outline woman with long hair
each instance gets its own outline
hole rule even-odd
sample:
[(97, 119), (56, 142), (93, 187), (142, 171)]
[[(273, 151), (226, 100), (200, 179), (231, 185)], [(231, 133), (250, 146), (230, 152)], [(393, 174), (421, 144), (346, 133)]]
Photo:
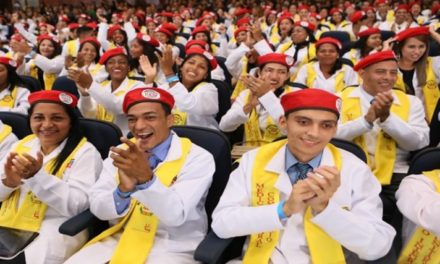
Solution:
[(0, 226), (39, 233), (38, 237), (24, 250), (27, 263), (45, 264), (50, 263), (63, 263), (68, 257), (81, 248), (87, 239), (87, 231), (82, 232), (72, 237), (60, 234), (57, 229), (63, 222), (89, 207), (87, 191), (95, 182), (99, 175), (102, 168), (102, 160), (100, 154), (92, 144), (88, 143), (81, 130), (78, 118), (74, 111), (77, 101), (76, 96), (60, 91), (40, 91), (30, 94), (29, 125), (33, 134), (29, 135), (12, 146), (10, 154), (0, 161), (0, 198), (2, 202), (0, 210)]
[(368, 55), (371, 51), (377, 50), (377, 51), (382, 49), (382, 44), (381, 33), (379, 29), (374, 27), (370, 28), (364, 29), (357, 33), (357, 35), (359, 38), (355, 43), (353, 47), (350, 51), (346, 52), (343, 57), (348, 59), (352, 61), (354, 65), (361, 59)]
[(351, 66), (344, 64), (340, 58), (341, 43), (337, 40), (329, 37), (321, 38), (315, 45), (316, 49), (316, 60), (310, 62), (300, 68), (294, 82), (302, 84), (308, 87), (314, 87), (321, 88), (330, 92), (339, 92), (347, 86), (354, 85), (358, 83), (357, 75)]
[(0, 111), (6, 111), (15, 112), (23, 114), (27, 114), (27, 111), (29, 107), (29, 104), (27, 99), (30, 92), (28, 89), (24, 88), (25, 86), (21, 79), (16, 72), (17, 63), (15, 60), (5, 57), (0, 57)]

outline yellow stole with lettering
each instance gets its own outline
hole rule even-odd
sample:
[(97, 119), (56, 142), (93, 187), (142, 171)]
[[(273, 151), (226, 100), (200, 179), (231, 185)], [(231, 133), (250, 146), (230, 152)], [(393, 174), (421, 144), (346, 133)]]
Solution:
[[(417, 263), (435, 264), (440, 263), (440, 237), (425, 229), (421, 227), (418, 227), (402, 252), (398, 260), (398, 264)], [(436, 187), (437, 192), (440, 192), (440, 170), (433, 170), (435, 171), (423, 172), (423, 174), (432, 181), (433, 181)]]
[[(107, 111), (103, 105), (99, 104), (98, 103), (97, 108), (96, 119), (105, 121), (109, 122), (113, 122), (115, 117), (113, 113)], [(132, 79), (128, 79), (127, 85), (124, 87), (120, 87), (113, 93), (116, 97), (120, 97), (125, 96), (125, 95), (133, 86), (137, 81)], [(103, 89), (112, 82), (110, 80), (106, 80), (100, 83), (100, 84), (102, 88)]]
[(17, 96), (18, 88), (16, 87), (14, 87), (11, 93), (6, 95), (2, 98), (0, 100), (0, 107), (3, 107), (11, 109), (14, 108), (15, 103)]
[[(27, 193), (22, 204), (17, 210), (20, 194), (20, 188), (11, 193), (8, 199), (2, 202), (0, 210), (0, 226), (35, 232), (38, 232), (45, 215), (48, 206), (42, 202), (35, 194), (30, 191)], [(79, 149), (88, 141), (83, 137), (76, 147), (64, 161), (55, 176), (61, 179), (65, 170), (71, 166)], [(31, 141), (36, 139), (36, 136), (32, 134), (26, 137), (19, 142), (15, 150), (18, 154), (24, 153), (28, 153), (31, 149), (25, 145)], [(45, 171), (50, 174), (50, 171), (54, 165), (55, 159), (51, 159), (44, 167)]]
[[(46, 90), (51, 90), (54, 83), (57, 77), (57, 74), (51, 73), (47, 73), (43, 71), (43, 78), (45, 87), (42, 87)], [(30, 76), (36, 78), (38, 81), (38, 68), (35, 64), (34, 60), (31, 60), (30, 63)]]
[[(172, 113), (174, 117), (174, 125), (186, 125), (187, 119), (187, 114), (188, 113), (180, 111), (176, 106), (172, 111)], [(197, 85), (196, 86), (192, 91), (195, 91), (199, 89), (204, 86), (208, 82), (202, 82)]]
[(301, 60), (299, 64), (296, 67), (297, 70), (291, 76), (290, 81), (293, 82), (294, 82), (297, 76), (298, 71), (301, 66), (308, 64), (311, 60), (315, 58), (316, 54), (316, 49), (314, 43), (310, 43), (308, 47), (307, 48), (307, 53), (302, 59), (298, 58), (298, 60)]
[[(314, 83), (317, 77), (317, 73), (314, 69), (314, 65), (318, 62), (309, 62), (306, 67), (307, 71), (306, 86), (310, 88), (314, 87)], [(335, 93), (341, 92), (345, 86), (344, 76), (345, 72), (345, 71), (343, 66), (336, 74), (335, 79)]]
[(12, 128), (9, 126), (5, 124), (3, 124), (2, 130), (0, 132), (0, 143), (3, 142), (4, 139), (9, 136), (12, 132)]
[[(429, 56), (427, 59), (426, 72), (426, 82), (422, 89), (425, 107), (426, 119), (430, 122), (432, 118), (437, 102), (440, 97), (440, 92), (434, 72), (432, 68), (432, 60)], [(405, 86), (402, 75), (399, 74), (395, 85), (398, 90), (406, 91)], [(417, 89), (417, 87), (414, 88)]]
[[(159, 219), (146, 207), (132, 197), (128, 213), (115, 225), (104, 231), (85, 245), (88, 246), (114, 234), (123, 229), (123, 232), (110, 262), (111, 264), (130, 263), (144, 263), (148, 257), (150, 251), (154, 243), (155, 236), (159, 222)], [(173, 184), (182, 168), (190, 151), (192, 144), (190, 140), (186, 138), (180, 138), (180, 142), (182, 153), (181, 157), (175, 160), (161, 163), (154, 172), (160, 182), (164, 185), (169, 187)], [(136, 142), (135, 138), (130, 141)], [(119, 178), (117, 174), (117, 179)]]
[[(258, 146), (269, 143), (282, 136), (283, 135), (277, 125), (269, 114), (266, 120), (266, 128), (262, 132), (259, 124), (259, 116), (256, 110), (255, 106), (251, 111), (248, 121), (244, 125), (244, 133), (247, 145), (254, 146)], [(285, 86), (285, 90), (283, 94), (291, 92), (292, 90), (289, 86)], [(249, 102), (251, 94), (249, 90), (246, 101), (246, 104), (251, 103)], [(278, 120), (275, 121), (278, 122)]]
[[(397, 143), (387, 134), (382, 130), (380, 130), (377, 136), (376, 143), (376, 147), (374, 157), (374, 167), (371, 163), (368, 153), (364, 136), (362, 135), (352, 140), (363, 149), (367, 157), (370, 166), (374, 174), (382, 185), (388, 185), (390, 184), (396, 158)], [(343, 90), (341, 94), (342, 102), (341, 120), (344, 123), (354, 120), (362, 116), (360, 97), (350, 97), (351, 92), (357, 87), (350, 87)], [(400, 90), (393, 90), (393, 94), (398, 97), (399, 104), (392, 103), (390, 111), (406, 122), (408, 122), (411, 105), (408, 96)]]
[[(287, 139), (265, 145), (259, 148), (256, 156), (252, 173), (252, 206), (261, 206), (279, 203), (279, 192), (275, 185), (278, 178), (278, 174), (265, 170), (267, 164), (282, 147), (286, 145)], [(345, 259), (341, 245), (330, 237), (318, 226), (311, 222), (312, 214), (310, 207), (306, 209), (304, 217), (304, 224), (305, 234), (309, 249), (312, 263), (317, 264), (324, 264), (331, 260), (335, 263), (345, 263)], [(271, 232), (265, 232), (251, 235), (248, 248), (243, 259), (243, 264), (268, 263), (279, 240), (280, 231), (273, 231)], [(339, 171), (342, 169), (342, 158), (338, 149), (329, 143), (327, 146), (333, 156), (334, 162)]]
[[(243, 82), (239, 79), (238, 79), (235, 86), (234, 90), (231, 96), (231, 99), (234, 100), (238, 97), (241, 92), (246, 89), (246, 88)], [(242, 68), (240, 76), (246, 76), (248, 72), (247, 73), (248, 63), (248, 58), (245, 56), (243, 56), (242, 59)]]

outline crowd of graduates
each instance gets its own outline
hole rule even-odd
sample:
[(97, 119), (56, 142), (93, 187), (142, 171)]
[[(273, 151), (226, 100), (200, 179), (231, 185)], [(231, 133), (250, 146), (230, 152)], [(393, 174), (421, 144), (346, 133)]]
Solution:
[[(192, 254), (209, 229), (203, 204), (215, 170), (213, 158), (208, 152), (171, 132), (170, 126), (194, 126), (208, 128), (225, 133), (234, 149), (241, 148), (236, 169), (213, 216), (212, 229), (222, 238), (249, 235), (243, 260), (247, 263), (329, 263), (324, 258), (345, 259), (348, 264), (351, 255), (339, 250), (342, 246), (361, 260), (376, 260), (386, 256), (398, 263), (439, 263), (440, 173), (434, 170), (421, 175), (408, 175), (411, 157), (426, 146), (436, 147), (440, 140), (440, 1), (312, 1), (169, 1), (135, 7), (123, 1), (58, 6), (24, 7), (0, 11), (0, 110), (28, 116), (33, 135), (19, 140), (0, 119), (0, 201), (0, 226), (41, 232), (40, 237), (25, 250), (27, 263), (103, 263), (110, 260), (116, 263), (193, 263)], [(109, 158), (103, 161), (94, 147), (84, 139), (77, 120), (82, 117), (113, 123), (122, 131), (124, 147), (111, 149)], [(89, 207), (94, 214), (117, 227), (93, 240), (75, 255), (88, 239), (85, 232), (69, 238), (56, 232), (60, 224)], [(359, 146), (365, 152), (367, 165), (344, 152), (340, 153), (327, 145), (331, 138), (346, 140)], [(327, 234), (318, 248), (338, 253), (318, 256), (308, 234), (318, 234), (307, 222), (319, 227)], [(277, 182), (269, 180), (271, 173), (262, 173), (260, 178), (252, 175), (267, 168), (281, 174)], [(127, 262), (123, 253), (134, 243), (137, 254)], [(424, 244), (424, 250), (416, 250), (426, 231), (435, 238)], [(273, 195), (272, 189), (279, 189), (274, 200), (257, 202), (259, 191), (264, 197)], [(136, 233), (140, 224), (151, 225), (154, 232)], [(257, 242), (265, 236), (280, 238), (274, 242)], [(28, 224), (26, 214), (43, 216)], [(153, 212), (144, 223), (142, 210)], [(286, 232), (299, 232), (299, 238), (289, 238)], [(304, 174), (297, 164), (307, 164)], [(270, 189), (253, 190), (266, 184)], [(432, 262), (419, 260), (429, 255)]]

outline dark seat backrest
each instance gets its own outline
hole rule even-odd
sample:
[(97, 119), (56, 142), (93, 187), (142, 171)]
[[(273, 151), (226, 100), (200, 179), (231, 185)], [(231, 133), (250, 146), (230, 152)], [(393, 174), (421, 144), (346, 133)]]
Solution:
[(172, 128), (178, 136), (188, 138), (195, 144), (207, 150), (213, 155), (215, 162), (216, 170), (213, 176), (213, 181), (208, 193), (207, 199), (205, 203), (205, 207), (208, 217), (209, 224), (211, 221), (211, 215), (219, 200), (228, 181), (231, 170), (231, 149), (228, 140), (224, 134), (216, 130), (205, 128), (189, 126), (175, 126)]
[(16, 135), (18, 139), (21, 139), (32, 133), (28, 124), (28, 117), (25, 115), (17, 113), (9, 112), (0, 112), (0, 119), (3, 123), (8, 125), (12, 127), (12, 132)]
[(36, 78), (29, 76), (23, 75), (19, 75), (20, 78), (26, 86), (31, 92), (34, 92), (42, 90), (41, 84)]
[(116, 146), (121, 144), (120, 139), (122, 135), (121, 130), (117, 126), (112, 123), (96, 120), (92, 119), (80, 118), (80, 124), (84, 134), (90, 143), (92, 143), (101, 155), (102, 159), (108, 158), (107, 157), (111, 146)]
[(337, 147), (345, 150), (353, 154), (365, 163), (367, 163), (367, 158), (365, 153), (362, 148), (355, 144), (355, 143), (345, 140), (333, 138), (330, 143), (331, 143)]
[(343, 45), (350, 42), (350, 36), (347, 32), (343, 31), (325, 31), (327, 32), (323, 32), (320, 38), (329, 37), (335, 38), (336, 39), (340, 41), (342, 45)]
[(381, 30), (381, 37), (382, 41), (386, 41), (386, 40), (395, 36), (395, 32), (391, 31), (383, 30)]
[(53, 82), (52, 90), (56, 90), (68, 92), (74, 95), (78, 98), (79, 98), (78, 88), (73, 80), (67, 78), (67, 76), (61, 76), (57, 78), (56, 79), (54, 83)]
[(436, 147), (431, 147), (423, 150), (419, 152), (415, 155), (414, 156), (410, 162), (410, 166), (408, 172), (408, 174), (419, 174), (423, 172), (424, 171), (429, 171), (437, 169), (440, 169), (440, 148)]
[(226, 60), (226, 58), (219, 56), (215, 56), (216, 59), (218, 63), (218, 66), (223, 70), (225, 78), (225, 82), (227, 83), (229, 89), (232, 91), (232, 76), (227, 68), (225, 64)]
[(218, 121), (219, 123), (221, 119), (224, 114), (230, 109), (231, 105), (231, 99), (230, 101), (231, 96), (231, 92), (226, 83), (218, 80), (211, 80), (211, 81), (216, 87), (218, 91), (218, 100), (219, 110), (216, 116), (217, 123)]

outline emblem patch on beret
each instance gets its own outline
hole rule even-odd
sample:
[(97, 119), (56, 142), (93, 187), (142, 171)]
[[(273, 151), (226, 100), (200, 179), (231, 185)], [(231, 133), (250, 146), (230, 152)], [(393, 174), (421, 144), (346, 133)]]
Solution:
[(17, 67), (17, 62), (16, 61), (11, 59), (12, 60), (9, 60), (8, 64), (13, 67)]
[(159, 92), (153, 90), (147, 89), (143, 91), (142, 92), (142, 96), (146, 98), (156, 100), (160, 98), (160, 96)]
[(73, 102), (73, 98), (67, 94), (63, 93), (61, 93), (60, 95), (59, 93), (59, 98), (62, 103), (69, 105)]
[(336, 108), (338, 111), (339, 113), (341, 111), (342, 103), (341, 97), (340, 99), (339, 97), (336, 101)]
[(203, 55), (209, 60), (212, 60), (213, 58), (213, 57), (209, 52), (205, 51), (204, 53), (203, 51)]
[(142, 36), (142, 40), (146, 42), (149, 42), (151, 40), (150, 36), (145, 34), (145, 35)]
[(293, 57), (289, 56), (286, 56), (286, 61), (287, 65), (291, 66), (292, 64), (293, 66), (294, 61)]

